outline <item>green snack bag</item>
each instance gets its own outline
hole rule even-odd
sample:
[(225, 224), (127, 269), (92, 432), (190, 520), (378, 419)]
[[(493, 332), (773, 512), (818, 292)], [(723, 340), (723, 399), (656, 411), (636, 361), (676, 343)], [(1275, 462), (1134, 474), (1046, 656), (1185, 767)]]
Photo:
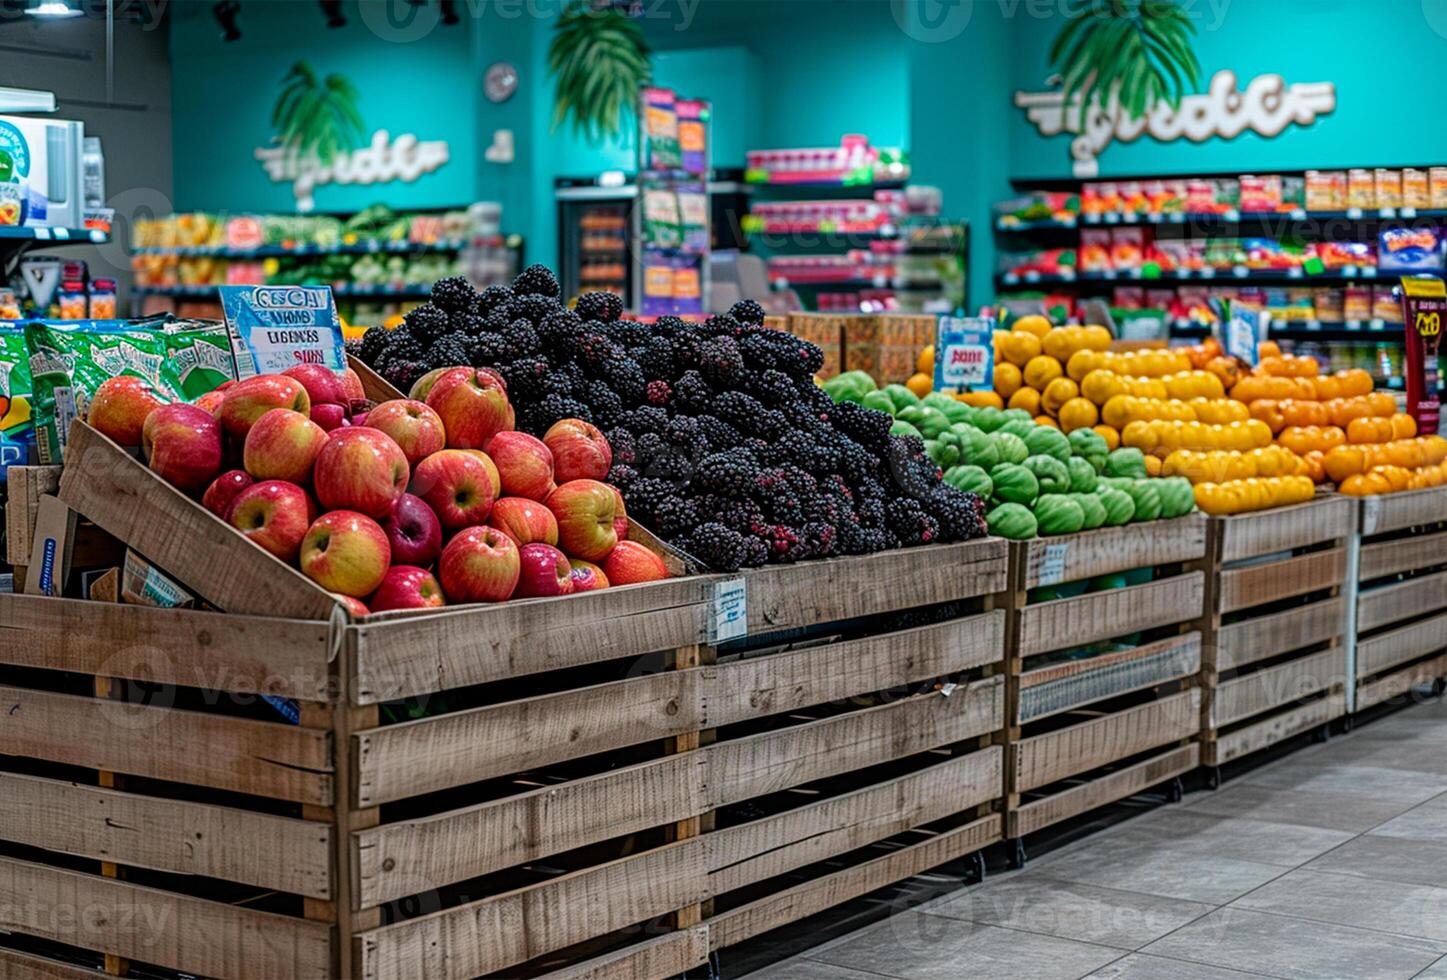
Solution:
[(24, 330), (18, 326), (0, 326), (0, 483), (5, 482), (8, 466), (29, 464), (35, 442), (35, 432), (31, 404), (32, 387)]
[(190, 401), (230, 380), (236, 380), (237, 373), (228, 330), (224, 322), (179, 321), (165, 326), (163, 336), (171, 371), (173, 371), (185, 400)]

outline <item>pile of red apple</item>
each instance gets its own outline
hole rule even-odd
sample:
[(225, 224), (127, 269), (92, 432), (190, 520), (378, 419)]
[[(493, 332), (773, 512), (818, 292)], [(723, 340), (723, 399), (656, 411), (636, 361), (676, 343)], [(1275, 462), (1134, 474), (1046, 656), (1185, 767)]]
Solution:
[(99, 386), (87, 415), (91, 425), (123, 446), (138, 447), (149, 468), (236, 528), (247, 540), (300, 570), (343, 601), (353, 613), (561, 595), (668, 577), (660, 556), (628, 537), (622, 495), (603, 480), (611, 466), (612, 451), (597, 427), (577, 419), (561, 419), (540, 439), (516, 430), (504, 380), (492, 369), (450, 368), (435, 375), (422, 400), (396, 399), (368, 409), (357, 375), (310, 364), (227, 384), (189, 404), (165, 404), (142, 379), (117, 376)]

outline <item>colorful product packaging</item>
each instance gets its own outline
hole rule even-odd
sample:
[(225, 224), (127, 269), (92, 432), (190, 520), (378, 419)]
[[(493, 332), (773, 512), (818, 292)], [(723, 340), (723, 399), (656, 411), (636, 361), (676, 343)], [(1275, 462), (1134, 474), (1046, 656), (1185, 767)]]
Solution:
[(196, 321), (183, 320), (164, 324), (163, 336), (168, 358), (186, 400), (190, 401), (228, 381), (237, 380), (237, 372), (229, 332), (225, 323), (220, 321)]
[(1305, 176), (1305, 208), (1310, 211), (1324, 211), (1343, 210), (1346, 206), (1347, 174), (1343, 171), (1330, 171), (1308, 170)]
[(344, 342), (331, 288), (326, 286), (253, 285), (219, 286), (223, 309), (230, 334), (237, 378), (246, 378), (254, 374), (277, 373), (301, 363), (318, 363), (339, 371), (346, 367)]
[(1111, 231), (1106, 229), (1088, 229), (1081, 229), (1080, 239), (1079, 267), (1082, 272), (1102, 272), (1112, 270), (1111, 257)]
[(645, 170), (677, 170), (683, 168), (683, 161), (679, 138), (679, 119), (676, 106), (676, 96), (672, 90), (658, 87), (649, 87), (644, 90), (646, 153)]
[(1381, 208), (1398, 208), (1402, 206), (1403, 197), (1402, 178), (1402, 171), (1384, 168), (1375, 168), (1374, 173), (1374, 183), (1376, 199), (1376, 207)]
[(1428, 169), (1429, 196), (1430, 207), (1434, 209), (1447, 209), (1447, 166), (1435, 166)]
[(1437, 228), (1418, 227), (1414, 228), (1387, 228), (1380, 231), (1378, 249), (1378, 267), (1385, 271), (1407, 271), (1440, 272), (1443, 268), (1443, 240)]
[(1431, 207), (1428, 172), (1421, 169), (1408, 167), (1401, 170), (1402, 180), (1401, 206), (1405, 208), (1423, 209)]
[(9, 465), (27, 465), (31, 459), (35, 442), (35, 431), (31, 405), (32, 385), (24, 329), (18, 324), (0, 324), (0, 483), (5, 483)]
[(643, 194), (643, 235), (645, 244), (662, 248), (679, 248), (683, 243), (683, 232), (678, 195), (670, 188), (647, 188)]
[(1377, 207), (1375, 177), (1372, 171), (1361, 168), (1355, 168), (1348, 171), (1347, 178), (1347, 209), (1373, 209)]
[(678, 138), (682, 168), (692, 174), (705, 174), (708, 169), (708, 124), (710, 110), (708, 101), (694, 99), (679, 99), (676, 103)]
[(1240, 179), (1240, 187), (1239, 210), (1247, 212), (1274, 212), (1278, 210), (1282, 201), (1281, 177), (1277, 175), (1242, 175)]
[(676, 196), (677, 200), (679, 226), (683, 249), (692, 252), (703, 252), (707, 250), (709, 242), (708, 220), (709, 216), (709, 197), (701, 188), (694, 190), (679, 189)]
[(1402, 279), (1402, 309), (1405, 328), (1405, 372), (1407, 384), (1407, 412), (1416, 420), (1419, 433), (1430, 434), (1438, 433), (1440, 420), (1440, 403), (1439, 354), (1442, 323), (1447, 314), (1447, 289), (1441, 279), (1408, 277)]
[(1143, 266), (1148, 242), (1147, 229), (1140, 227), (1124, 227), (1110, 230), (1110, 266), (1119, 271), (1138, 270)]

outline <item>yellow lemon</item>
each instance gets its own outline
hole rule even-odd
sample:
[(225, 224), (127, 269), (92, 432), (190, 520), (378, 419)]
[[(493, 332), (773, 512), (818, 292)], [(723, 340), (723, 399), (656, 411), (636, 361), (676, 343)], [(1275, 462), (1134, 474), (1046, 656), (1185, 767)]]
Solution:
[(1097, 408), (1091, 401), (1083, 397), (1075, 397), (1064, 403), (1059, 412), (1060, 427), (1066, 432), (1070, 432), (1080, 428), (1086, 428), (1095, 425), (1098, 419)]
[(1028, 412), (1033, 416), (1040, 413), (1041, 396), (1039, 392), (1032, 388), (1026, 387), (1021, 387), (1013, 393), (1008, 402), (1008, 407), (1012, 409), (1022, 409)]
[(1002, 399), (1009, 399), (1022, 385), (1022, 373), (1019, 367), (1011, 363), (1002, 361), (995, 364), (993, 372), (993, 386), (995, 391)]
[(1038, 338), (1043, 338), (1052, 328), (1050, 321), (1045, 316), (1032, 314), (1021, 317), (1010, 327), (1012, 331), (1024, 332), (1032, 334)]
[(1024, 366), (1023, 375), (1024, 383), (1030, 387), (1043, 392), (1049, 383), (1063, 375), (1063, 369), (1059, 360), (1051, 356), (1042, 354), (1033, 358)]
[(934, 369), (934, 349), (933, 345), (927, 345), (920, 352), (917, 359), (916, 370), (920, 373), (927, 374), (932, 376)]
[(1119, 375), (1105, 369), (1094, 369), (1079, 380), (1082, 395), (1098, 406), (1103, 405), (1114, 396), (1126, 393), (1126, 385)]
[(1060, 425), (1053, 419), (1045, 415), (1036, 415), (1033, 420), (1037, 425), (1041, 425), (1059, 429)]
[(929, 394), (933, 387), (932, 376), (924, 373), (916, 373), (909, 378), (906, 383), (906, 387), (917, 396), (922, 398), (924, 395)]
[(1079, 396), (1079, 388), (1073, 380), (1063, 377), (1059, 377), (1049, 383), (1041, 393), (1041, 404), (1044, 411), (1053, 416), (1057, 416), (1061, 407), (1071, 399)]
[(1120, 447), (1120, 433), (1115, 427), (1104, 424), (1097, 424), (1091, 428), (1105, 440), (1108, 450), (1113, 451)]
[(1041, 352), (1041, 344), (1040, 339), (1030, 332), (1008, 332), (1000, 341), (1000, 351), (1005, 360), (1018, 366), (1022, 367)]
[(1005, 406), (999, 395), (992, 391), (979, 390), (966, 392), (959, 395), (958, 400), (975, 407), (993, 407), (1002, 410)]
[(1100, 325), (1088, 325), (1083, 328), (1082, 336), (1085, 349), (1096, 351), (1104, 351), (1109, 349), (1113, 338), (1108, 329)]

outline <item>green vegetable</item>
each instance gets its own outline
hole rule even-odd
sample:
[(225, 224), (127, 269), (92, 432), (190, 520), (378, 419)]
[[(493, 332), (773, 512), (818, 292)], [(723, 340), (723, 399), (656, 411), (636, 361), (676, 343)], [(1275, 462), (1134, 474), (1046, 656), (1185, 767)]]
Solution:
[(987, 528), (993, 535), (1014, 540), (1022, 540), (1035, 537), (1037, 533), (1037, 519), (1026, 507), (1018, 503), (1002, 503), (987, 513), (986, 520)]
[(1040, 427), (1031, 422), (1023, 422), (1018, 419), (1009, 419), (996, 432), (1006, 432), (1015, 435), (1023, 440), (1035, 429)]
[(973, 492), (986, 501), (993, 495), (993, 484), (987, 472), (979, 466), (966, 464), (951, 467), (944, 473), (944, 481), (959, 490)]
[(1160, 481), (1146, 479), (1135, 480), (1131, 488), (1126, 489), (1126, 493), (1130, 495), (1135, 505), (1135, 514), (1133, 520), (1138, 523), (1158, 519), (1162, 513), (1160, 494), (1155, 484)]
[(1048, 426), (1031, 423), (1031, 428), (1023, 437), (1032, 455), (1048, 455), (1065, 463), (1071, 458), (1071, 446), (1068, 438), (1058, 430)]
[(862, 396), (859, 403), (866, 408), (885, 412), (892, 416), (896, 413), (896, 409), (888, 394), (883, 391), (875, 390), (866, 393)]
[(953, 423), (967, 422), (970, 417), (970, 406), (948, 395), (938, 392), (930, 392), (922, 401), (923, 405), (936, 409), (942, 413)]
[(1161, 517), (1166, 518), (1176, 518), (1190, 513), (1195, 508), (1193, 487), (1186, 478), (1178, 476), (1154, 480), (1161, 502)]
[(952, 427), (952, 431), (960, 437), (962, 450), (961, 457), (962, 461), (979, 466), (987, 471), (1000, 461), (999, 453), (992, 436), (970, 426), (959, 424)]
[(899, 435), (914, 436), (923, 438), (919, 430), (907, 422), (901, 421), (895, 421), (889, 430), (891, 435)]
[(1107, 444), (1102, 436), (1088, 428), (1081, 428), (1072, 431), (1068, 437), (1072, 453), (1090, 463), (1097, 473), (1101, 472), (1105, 465), (1108, 454)]
[(961, 457), (961, 447), (959, 437), (950, 431), (941, 434), (939, 438), (932, 440), (926, 440), (925, 445), (926, 451), (932, 461), (942, 468), (947, 468), (953, 466), (959, 462)]
[(1148, 476), (1145, 464), (1144, 455), (1140, 449), (1132, 447), (1123, 447), (1115, 450), (1108, 455), (1105, 465), (1105, 474), (1114, 477), (1127, 477), (1142, 479)]
[(941, 433), (949, 429), (951, 423), (947, 417), (937, 409), (920, 404), (904, 406), (896, 413), (896, 419), (913, 425), (927, 439), (934, 439)]
[(1089, 580), (1088, 591), (1093, 592), (1105, 591), (1127, 587), (1129, 580), (1121, 573), (1117, 572), (1097, 576)]
[(1001, 462), (1022, 463), (1029, 456), (1029, 452), (1022, 439), (1013, 434), (1005, 432), (995, 432), (990, 437), (994, 444), (997, 453)]
[(1104, 504), (1094, 492), (1075, 492), (1070, 494), (1070, 498), (1080, 506), (1084, 515), (1083, 530), (1092, 530), (1100, 527), (1105, 524), (1107, 515)]
[(907, 406), (920, 404), (920, 398), (903, 385), (898, 383), (888, 385), (882, 390), (889, 398), (896, 411)]
[(1112, 487), (1119, 490), (1128, 490), (1135, 483), (1135, 478), (1127, 477), (1099, 476), (1098, 479), (1098, 487), (1103, 486)]
[(1098, 477), (1095, 469), (1086, 459), (1076, 456), (1071, 456), (1066, 462), (1071, 482), (1071, 490), (1080, 493), (1092, 493), (1097, 489)]
[(976, 410), (973, 424), (982, 431), (989, 433), (993, 432), (1006, 422), (1002, 411), (991, 406), (984, 406)]
[(872, 376), (863, 371), (848, 371), (824, 381), (823, 389), (835, 402), (842, 401), (860, 402), (864, 395), (876, 389), (876, 384)]
[(1016, 420), (1034, 425), (1034, 421), (1030, 413), (1022, 409), (1004, 409), (1002, 415), (1007, 422)]
[(1106, 524), (1110, 526), (1120, 526), (1129, 523), (1134, 517), (1135, 507), (1133, 498), (1124, 491), (1108, 485), (1102, 484), (1096, 489), (1096, 494), (1100, 499), (1105, 508), (1106, 514)]
[(1070, 497), (1063, 494), (1044, 494), (1037, 499), (1034, 508), (1039, 534), (1044, 535), (1071, 534), (1080, 531), (1084, 525), (1085, 519), (1082, 507)]
[(1015, 463), (1001, 462), (991, 469), (989, 475), (993, 485), (994, 497), (1006, 503), (1031, 504), (1039, 494), (1039, 484), (1034, 474), (1023, 466)]
[(1065, 464), (1053, 456), (1035, 455), (1027, 458), (1023, 465), (1036, 476), (1041, 492), (1053, 494), (1070, 491), (1070, 474)]

